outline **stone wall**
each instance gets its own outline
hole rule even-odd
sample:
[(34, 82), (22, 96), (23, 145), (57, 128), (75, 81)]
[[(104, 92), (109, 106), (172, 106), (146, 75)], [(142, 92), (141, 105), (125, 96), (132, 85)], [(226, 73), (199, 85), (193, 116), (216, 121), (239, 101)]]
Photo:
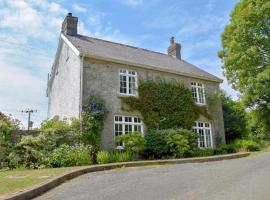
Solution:
[[(103, 62), (95, 60), (86, 59), (83, 66), (83, 102), (85, 102), (89, 95), (98, 95), (106, 101), (106, 105), (109, 110), (109, 113), (105, 121), (104, 129), (102, 135), (102, 147), (105, 149), (109, 149), (113, 147), (113, 143), (115, 138), (114, 133), (114, 115), (120, 115), (137, 116), (141, 117), (139, 112), (131, 112), (122, 111), (119, 90), (119, 69), (131, 69), (137, 71), (138, 75), (138, 79), (173, 80), (182, 81), (187, 87), (191, 87), (190, 84), (193, 80), (205, 84), (205, 89), (207, 94), (212, 94), (218, 91), (219, 87), (219, 83), (197, 79), (192, 78), (179, 75), (152, 70), (118, 64), (111, 63), (107, 62)], [(214, 119), (210, 121), (201, 115), (198, 121), (209, 122), (212, 124), (212, 131), (213, 143), (215, 146), (215, 138), (217, 137), (217, 133), (221, 135), (223, 142), (225, 142), (223, 119), (222, 107), (219, 101), (215, 106), (211, 108), (213, 118)]]
[(27, 135), (35, 136), (39, 136), (37, 135), (41, 132), (40, 131), (32, 130), (15, 130), (11, 132), (11, 138), (12, 142), (19, 143), (17, 142), (21, 142), (20, 141), (23, 136), (29, 136)]

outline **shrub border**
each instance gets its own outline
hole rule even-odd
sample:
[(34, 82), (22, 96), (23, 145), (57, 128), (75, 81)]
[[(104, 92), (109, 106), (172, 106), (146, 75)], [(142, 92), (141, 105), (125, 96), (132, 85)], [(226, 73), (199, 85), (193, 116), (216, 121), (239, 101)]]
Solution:
[(4, 197), (4, 199), (9, 200), (20, 200), (31, 199), (43, 194), (53, 188), (56, 187), (66, 181), (87, 173), (102, 171), (108, 170), (121, 167), (131, 167), (151, 165), (158, 165), (173, 164), (196, 163), (200, 163), (212, 161), (216, 161), (233, 159), (246, 157), (250, 155), (249, 151), (242, 153), (229, 154), (225, 155), (219, 156), (199, 157), (197, 158), (175, 159), (161, 160), (139, 161), (126, 162), (120, 163), (116, 163), (97, 165), (93, 165), (74, 170), (75, 171), (68, 172), (64, 174), (57, 177), (50, 181), (21, 192), (16, 193), (10, 196)]

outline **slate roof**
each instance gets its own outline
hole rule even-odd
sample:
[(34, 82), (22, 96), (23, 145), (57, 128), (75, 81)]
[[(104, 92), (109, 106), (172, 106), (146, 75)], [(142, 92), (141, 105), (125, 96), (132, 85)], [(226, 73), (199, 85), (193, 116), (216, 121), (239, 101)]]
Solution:
[(148, 50), (145, 49), (117, 43), (104, 40), (81, 35), (72, 36), (68, 35), (65, 35), (68, 40), (77, 48), (81, 55), (90, 56), (115, 60), (131, 63), (137, 64), (142, 66), (146, 66), (150, 67), (154, 69), (160, 70), (160, 69), (171, 72), (179, 73), (184, 75), (217, 82), (222, 82), (222, 79), (219, 78), (191, 64), (185, 61), (174, 58), (165, 54)]

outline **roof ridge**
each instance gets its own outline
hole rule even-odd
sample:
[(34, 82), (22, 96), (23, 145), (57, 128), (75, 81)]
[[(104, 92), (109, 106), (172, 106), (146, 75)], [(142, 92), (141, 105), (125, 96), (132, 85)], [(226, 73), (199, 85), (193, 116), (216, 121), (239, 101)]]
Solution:
[(129, 45), (130, 44), (125, 44), (117, 42), (115, 42), (99, 38), (87, 36), (85, 35), (77, 34), (77, 36), (80, 36), (90, 38), (96, 40), (98, 40), (110, 43), (119, 45), (129, 47), (134, 49), (138, 49), (146, 51), (153, 53), (162, 54), (160, 55), (166, 56), (170, 58), (172, 58), (172, 57), (164, 53), (159, 52), (152, 50), (148, 49), (135, 46)]

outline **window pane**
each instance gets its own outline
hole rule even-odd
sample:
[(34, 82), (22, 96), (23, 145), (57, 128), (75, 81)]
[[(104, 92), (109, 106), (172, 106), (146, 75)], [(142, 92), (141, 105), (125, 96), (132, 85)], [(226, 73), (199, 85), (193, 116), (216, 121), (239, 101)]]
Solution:
[(206, 147), (211, 147), (212, 146), (211, 141), (211, 137), (210, 130), (205, 130), (206, 143)]
[(204, 131), (201, 129), (199, 129), (199, 134), (198, 132), (199, 136), (198, 134), (199, 138), (199, 147), (203, 147), (201, 148), (205, 147), (204, 136)]
[(123, 75), (120, 75), (120, 93), (126, 94), (127, 92), (127, 77)]

